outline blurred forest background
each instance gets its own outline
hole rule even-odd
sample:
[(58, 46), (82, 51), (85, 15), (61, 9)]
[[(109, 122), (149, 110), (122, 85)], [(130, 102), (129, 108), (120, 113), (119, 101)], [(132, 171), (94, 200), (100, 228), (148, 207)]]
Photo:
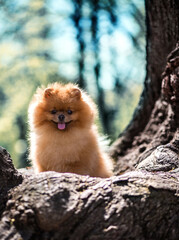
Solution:
[(99, 125), (102, 133), (108, 134), (113, 141), (127, 125), (131, 118), (134, 110), (137, 105), (142, 89), (145, 76), (145, 23), (144, 0), (30, 0), (0, 0), (0, 145), (4, 147), (10, 152), (16, 167), (23, 167), (28, 165), (28, 135), (27, 112), (29, 102), (36, 88), (40, 85), (46, 85), (51, 82), (57, 81), (78, 83), (83, 88), (93, 97), (99, 107), (100, 119)]

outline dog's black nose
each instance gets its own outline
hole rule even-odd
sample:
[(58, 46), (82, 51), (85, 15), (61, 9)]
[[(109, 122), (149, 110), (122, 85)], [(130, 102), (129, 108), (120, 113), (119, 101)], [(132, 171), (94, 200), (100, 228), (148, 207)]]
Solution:
[(58, 117), (58, 118), (60, 121), (64, 121), (65, 117), (63, 114), (60, 114)]

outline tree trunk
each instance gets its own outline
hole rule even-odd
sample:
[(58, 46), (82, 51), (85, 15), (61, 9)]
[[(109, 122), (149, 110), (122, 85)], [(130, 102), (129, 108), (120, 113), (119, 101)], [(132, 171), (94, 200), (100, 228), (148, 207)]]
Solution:
[[(176, 45), (179, 40), (179, 2), (176, 0), (160, 0), (156, 1), (146, 0), (146, 15), (147, 37), (147, 73), (144, 85), (144, 89), (138, 106), (135, 112), (132, 120), (126, 129), (116, 142), (113, 145), (112, 152), (112, 156), (117, 160), (116, 173), (120, 174), (126, 171), (134, 170), (137, 163), (152, 152), (158, 146), (169, 143), (174, 137), (177, 138), (177, 129), (179, 126), (178, 121), (179, 117), (177, 104), (179, 99), (178, 82), (178, 69), (179, 63), (178, 58), (179, 52), (177, 47), (175, 52), (171, 53), (177, 46)], [(163, 89), (164, 94), (161, 94), (161, 90), (162, 80), (163, 82)], [(171, 54), (169, 57), (167, 63), (167, 56)]]
[(112, 154), (117, 159), (116, 170), (117, 175), (130, 170), (131, 171), (122, 175), (112, 177), (108, 179), (93, 178), (67, 173), (44, 172), (36, 175), (30, 170), (17, 171), (13, 166), (9, 155), (4, 149), (0, 149), (0, 214), (1, 218), (0, 227), (0, 239), (18, 239), (32, 240), (41, 239), (45, 240), (66, 239), (92, 239), (96, 240), (100, 239), (113, 240), (135, 239), (140, 240), (147, 239), (151, 240), (178, 239), (179, 233), (179, 145), (179, 46), (175, 44), (179, 39), (179, 4), (177, 0), (160, 0), (156, 1), (146, 0), (147, 22), (147, 76), (145, 82), (145, 87), (138, 107), (131, 122), (120, 138), (112, 145)]

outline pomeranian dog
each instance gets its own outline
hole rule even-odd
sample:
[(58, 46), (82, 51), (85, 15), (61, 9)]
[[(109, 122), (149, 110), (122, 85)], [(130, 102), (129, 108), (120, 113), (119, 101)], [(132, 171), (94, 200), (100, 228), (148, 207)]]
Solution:
[(36, 173), (45, 171), (68, 172), (95, 177), (99, 177), (106, 178), (112, 176), (112, 162), (105, 152), (103, 152), (99, 146), (98, 135), (97, 129), (94, 123), (94, 119), (97, 113), (97, 110), (95, 105), (91, 98), (77, 86), (73, 84), (68, 84), (64, 85), (59, 83), (53, 83), (45, 89), (41, 88), (38, 88), (30, 104), (28, 114), (29, 112), (30, 136), (30, 157), (32, 161), (34, 169)]

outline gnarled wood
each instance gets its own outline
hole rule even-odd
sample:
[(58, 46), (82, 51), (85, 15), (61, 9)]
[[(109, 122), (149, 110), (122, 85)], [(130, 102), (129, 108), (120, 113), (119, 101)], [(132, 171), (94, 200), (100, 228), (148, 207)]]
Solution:
[(127, 171), (134, 170), (136, 165), (146, 154), (151, 153), (159, 146), (169, 143), (171, 140), (175, 141), (177, 130), (179, 126), (179, 50), (177, 42), (179, 41), (179, 4), (177, 0), (164, 0), (154, 1), (146, 0), (147, 28), (147, 74), (141, 99), (130, 124), (119, 139), (113, 144), (111, 152), (112, 156), (116, 158), (117, 162), (116, 170), (116, 174), (120, 174)]
[(5, 201), (6, 203), (7, 199), (8, 190), (15, 186), (16, 186), (22, 182), (22, 177), (14, 167), (12, 161), (9, 154), (4, 148), (0, 147), (0, 217), (5, 206)]
[(159, 172), (155, 174), (143, 171), (133, 172), (107, 179), (93, 178), (72, 174), (63, 174), (52, 172), (43, 173), (26, 177), (22, 184), (12, 190), (7, 201), (7, 207), (0, 222), (0, 239), (24, 239), (29, 240), (44, 239), (75, 239), (96, 239), (109, 239), (113, 240), (134, 239), (178, 239), (179, 230), (178, 226), (179, 222), (179, 200), (178, 196), (179, 182), (179, 175), (176, 173), (163, 173)]

